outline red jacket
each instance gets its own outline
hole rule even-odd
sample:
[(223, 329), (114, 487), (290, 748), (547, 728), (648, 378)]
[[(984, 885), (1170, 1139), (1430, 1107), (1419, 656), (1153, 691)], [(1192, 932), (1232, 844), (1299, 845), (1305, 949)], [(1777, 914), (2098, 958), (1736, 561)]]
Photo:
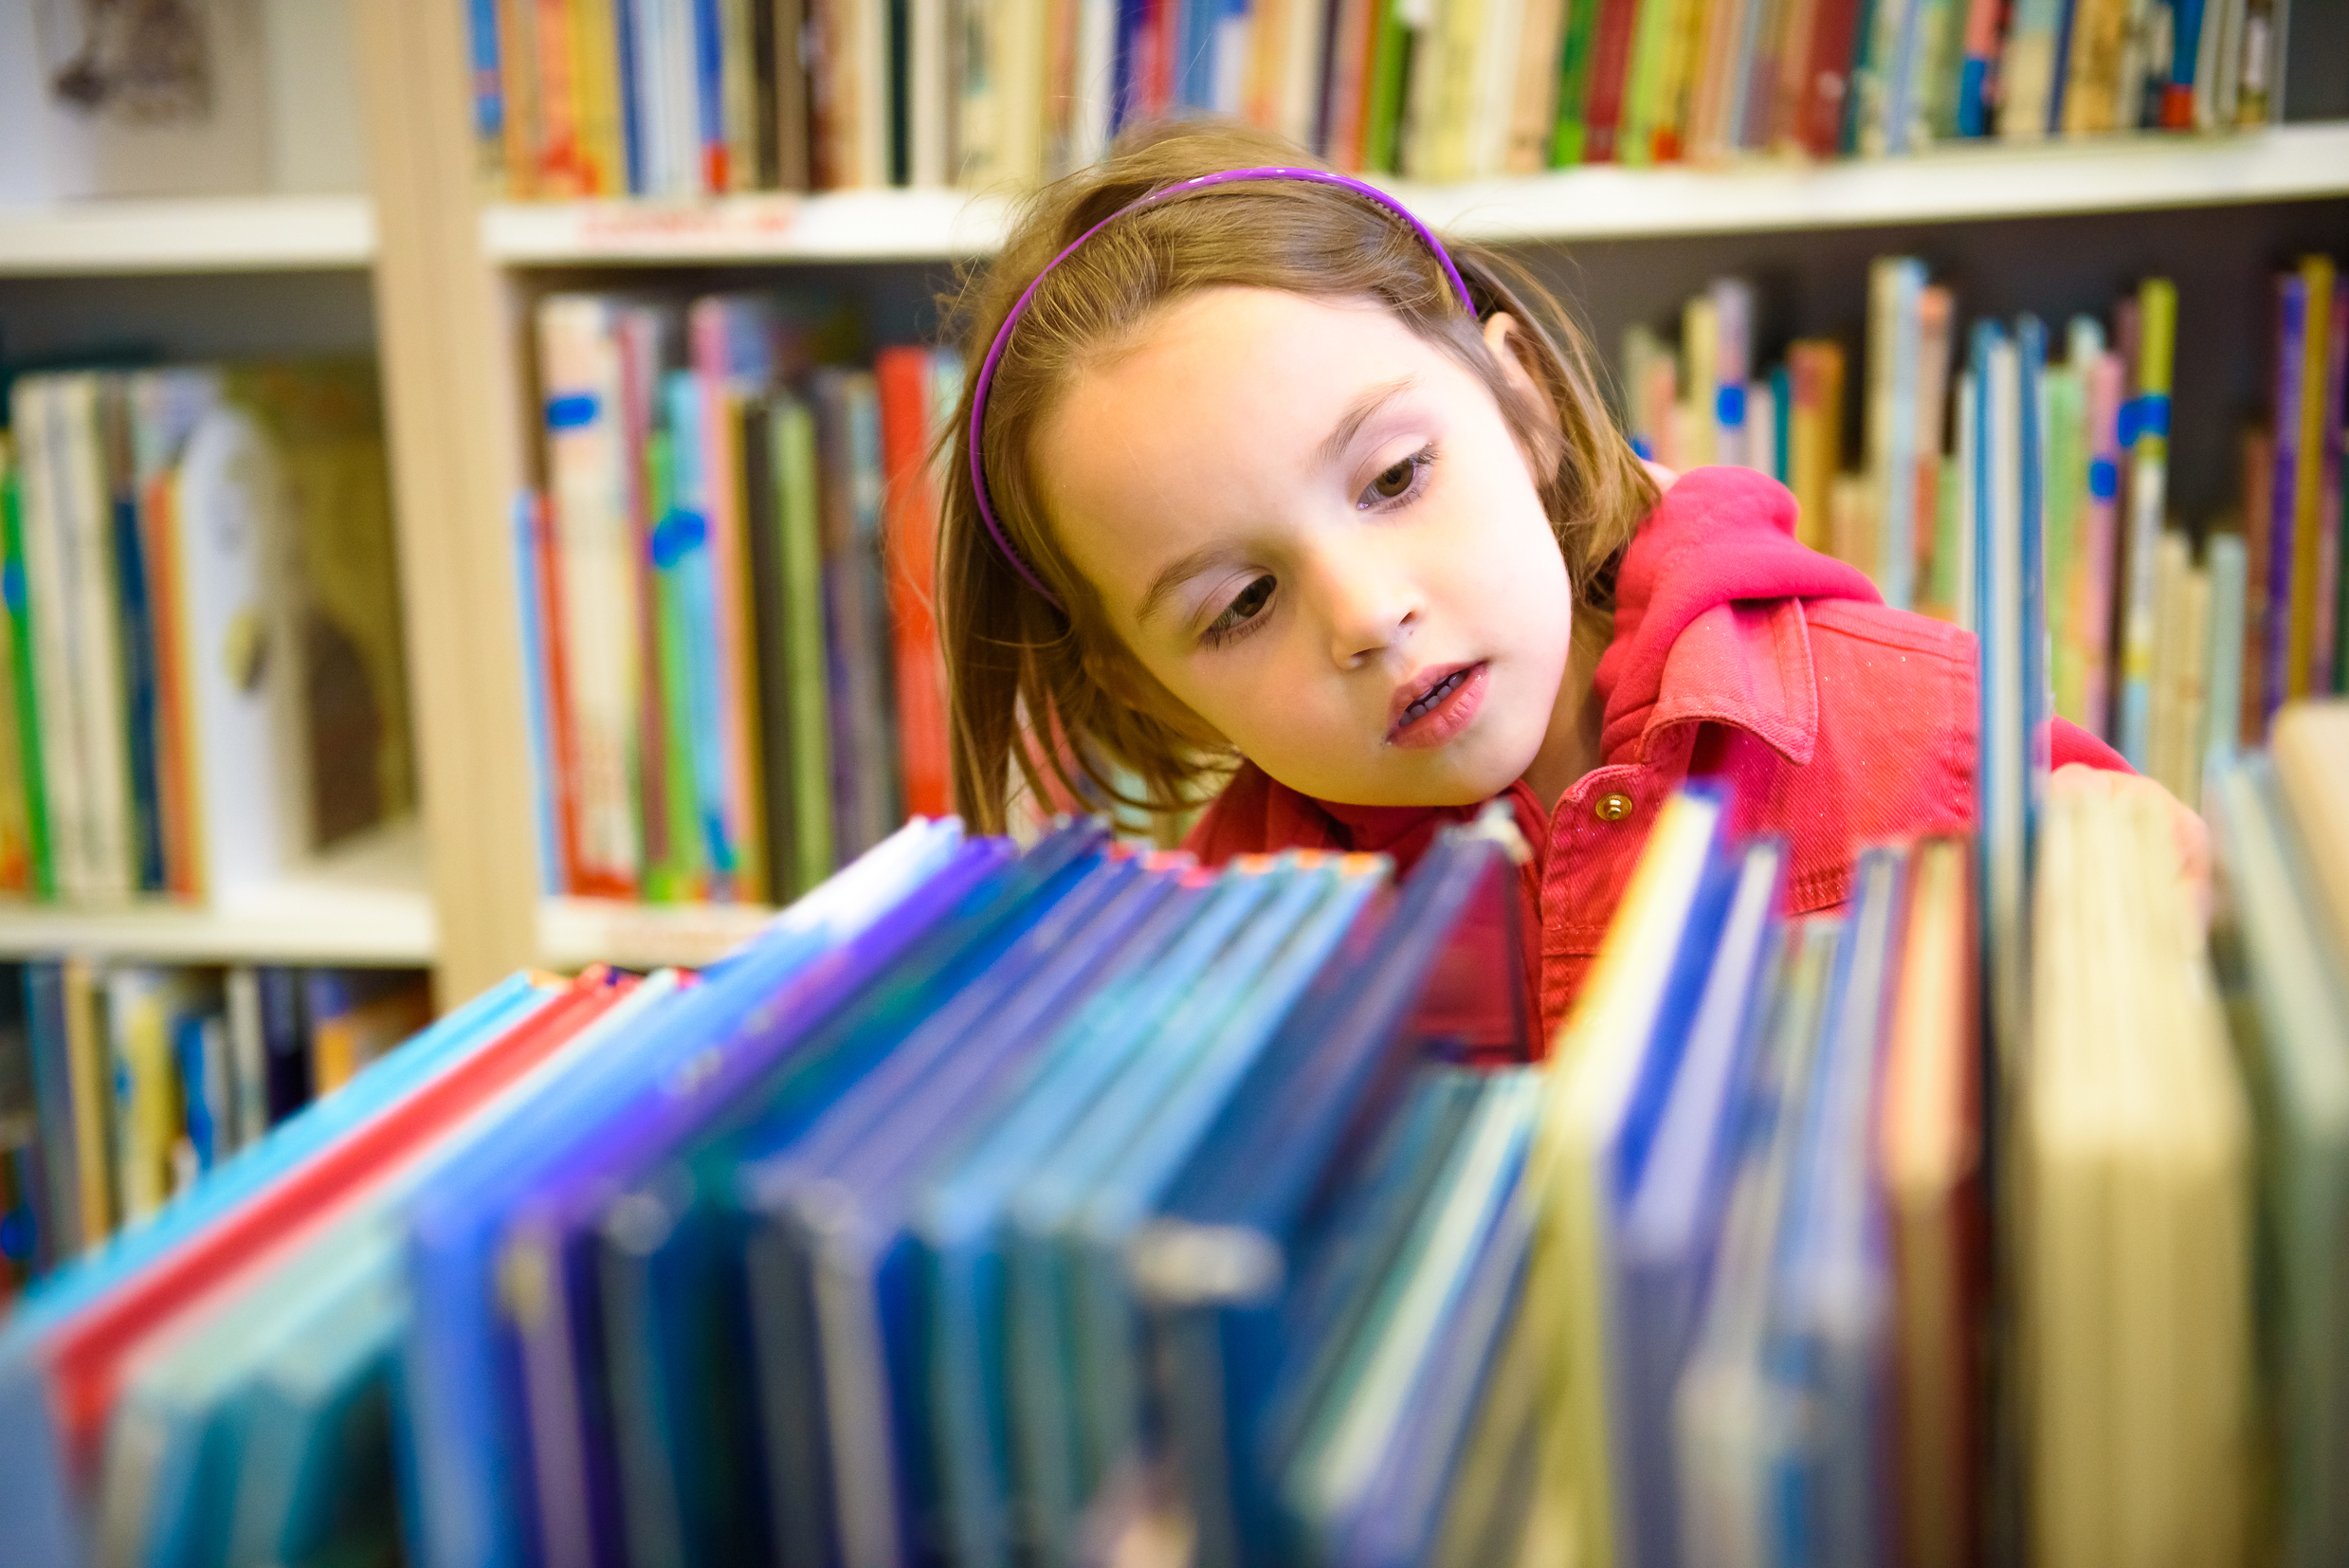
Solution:
[[(1794, 541), (1795, 501), (1783, 486), (1753, 470), (1710, 466), (1683, 475), (1638, 530), (1618, 572), (1614, 638), (1596, 667), (1603, 760), (1547, 811), (1521, 781), (1505, 793), (1535, 858), (1522, 874), (1530, 980), (1539, 998), (1544, 1043), (1556, 1033), (1591, 963), (1663, 800), (1692, 775), (1731, 783), (1735, 831), (1781, 833), (1792, 847), (1789, 913), (1827, 911), (1846, 902), (1857, 850), (1867, 843), (1970, 829), (1974, 814), (1977, 699), (1976, 637), (1953, 626), (1886, 607), (1866, 574)], [(1479, 808), (1361, 808), (1308, 798), (1245, 765), (1193, 831), (1188, 847), (1211, 866), (1238, 853), (1298, 848), (1387, 852), (1407, 871), (1442, 824), (1471, 818)], [(2126, 769), (2118, 753), (2060, 720), (2054, 726), (2051, 761)]]

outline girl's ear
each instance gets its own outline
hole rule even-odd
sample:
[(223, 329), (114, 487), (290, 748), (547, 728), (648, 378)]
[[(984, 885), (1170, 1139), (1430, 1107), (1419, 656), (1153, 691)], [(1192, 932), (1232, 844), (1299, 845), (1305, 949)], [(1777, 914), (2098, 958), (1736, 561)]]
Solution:
[(1529, 405), (1539, 407), (1543, 399), (1532, 372), (1522, 356), (1518, 324), (1509, 314), (1497, 311), (1484, 322), (1483, 335), (1486, 345), (1500, 366), (1506, 383), (1514, 393), (1526, 400)]

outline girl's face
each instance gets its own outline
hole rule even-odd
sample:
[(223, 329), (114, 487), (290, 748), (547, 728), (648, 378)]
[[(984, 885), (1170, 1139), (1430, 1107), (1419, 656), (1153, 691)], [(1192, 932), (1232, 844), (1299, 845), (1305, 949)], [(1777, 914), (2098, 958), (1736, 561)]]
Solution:
[[(1172, 695), (1277, 780), (1314, 797), (1358, 805), (1459, 805), (1486, 800), (1523, 774), (1540, 748), (1558, 701), (1573, 629), (1569, 578), (1528, 464), (1487, 386), (1382, 307), (1251, 288), (1222, 288), (1179, 299), (1075, 380), (1042, 430), (1033, 458), (1058, 542), (1099, 593), (1123, 645)], [(1534, 394), (1497, 318), (1485, 334), (1513, 380)]]

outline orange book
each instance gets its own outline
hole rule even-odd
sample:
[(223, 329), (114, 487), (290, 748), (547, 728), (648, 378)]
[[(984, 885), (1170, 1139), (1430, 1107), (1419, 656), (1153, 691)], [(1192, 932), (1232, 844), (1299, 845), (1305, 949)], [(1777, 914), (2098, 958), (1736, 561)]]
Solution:
[(537, 82), (539, 123), (537, 195), (553, 197), (574, 197), (585, 193), (576, 96), (575, 61), (572, 47), (569, 0), (536, 0)]
[(952, 811), (951, 757), (945, 669), (935, 615), (935, 562), (938, 495), (928, 463), (932, 431), (930, 351), (899, 346), (880, 352), (873, 366), (880, 402), (885, 501), (887, 588), (892, 622), (900, 755), (907, 813), (940, 817)]
[(148, 573), (148, 597), (155, 654), (155, 766), (166, 890), (176, 898), (198, 901), (206, 895), (203, 838), (197, 830), (188, 688), (182, 663), (185, 637), (181, 623), (182, 592), (177, 553), (176, 472), (168, 468), (151, 478), (138, 509), (138, 523)]

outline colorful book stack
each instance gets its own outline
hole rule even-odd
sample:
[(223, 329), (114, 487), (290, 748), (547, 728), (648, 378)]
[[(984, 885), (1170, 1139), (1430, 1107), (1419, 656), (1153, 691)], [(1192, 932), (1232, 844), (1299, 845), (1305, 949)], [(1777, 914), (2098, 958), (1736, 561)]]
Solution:
[(93, 903), (151, 893), (220, 903), (272, 882), (311, 851), (409, 811), (414, 802), (387, 475), (374, 370), (366, 363), (29, 374), (12, 383), (8, 438), (0, 443), (0, 568), (7, 629), (0, 654), (0, 891)]
[(6, 1150), (8, 1192), (0, 1196), (0, 1290), (13, 1291), (30, 1277), (96, 1249), (118, 1229), (146, 1222), (172, 1197), (313, 1099), (331, 1092), (411, 1035), (431, 1014), (428, 981), (417, 972), (246, 966), (219, 970), (64, 958), (0, 967), (0, 1150)]
[[(1260, 856), (1212, 873), (1065, 823), (1025, 850), (918, 820), (701, 975), (513, 977), (218, 1164), (140, 1226), (33, 1288), (0, 1331), (0, 1563), (243, 1563), (386, 1555), (429, 1563), (1073, 1561), (1159, 1550), (1212, 1563), (1968, 1561), (1998, 1518), (2027, 1518), (2034, 1559), (2059, 1567), (2109, 1559), (2333, 1561), (2345, 1541), (2349, 1010), (2339, 921), (2349, 902), (2349, 703), (2286, 709), (2275, 754), (2220, 772), (2221, 922), (2207, 950), (2161, 808), (2098, 789), (2055, 788), (2033, 843), (2028, 718), (2002, 707), (1979, 846), (1943, 839), (1863, 852), (1843, 911), (1789, 923), (1780, 845), (1730, 843), (1724, 795), (1697, 784), (1666, 804), (1551, 1066), (1529, 1070), (1515, 836), (1502, 820), (1448, 830), (1397, 885), (1379, 857)], [(2041, 348), (2030, 321), (1976, 335), (1985, 428), (2007, 444)], [(1998, 631), (1993, 666), (2030, 646), (2028, 607)], [(2023, 909), (2001, 907), (2004, 878), (2036, 857)], [(2011, 994), (2028, 1012), (2028, 1049), (1998, 1017)], [(2018, 994), (2006, 933), (2030, 930)]]
[[(2190, 802), (2199, 802), (2210, 757), (2262, 741), (2276, 707), (2290, 698), (2344, 689), (2341, 466), (2349, 366), (2349, 290), (2327, 259), (2312, 256), (2277, 280), (2273, 421), (2244, 435), (2240, 501), (2196, 533), (2176, 522), (2167, 485), (2178, 299), (2169, 281), (2152, 278), (2114, 307), (2111, 323), (2076, 316), (2049, 348), (2030, 398), (2034, 435), (2012, 456), (2039, 489), (2052, 706)], [(1976, 615), (1974, 511), (1986, 442), (1977, 368), (1963, 350), (1956, 301), (1915, 258), (1882, 258), (1872, 264), (1864, 356), (1830, 339), (1794, 339), (1774, 366), (1757, 354), (1756, 291), (1744, 279), (1722, 279), (1683, 309), (1676, 344), (1643, 323), (1628, 330), (1623, 348), (1625, 427), (1642, 453), (1676, 469), (1720, 461), (1768, 471), (1794, 491), (1803, 541), (1863, 568), (1889, 601), (1985, 629)], [(1861, 363), (1862, 450), (1843, 471), (1846, 366)]]
[(2026, 141), (2147, 129), (2209, 131), (2267, 123), (2279, 114), (2285, 7), (2273, 0), (1031, 0), (1006, 8), (946, 0), (597, 0), (563, 5), (469, 0), (476, 131), (485, 183), (518, 199), (1033, 182), (1084, 166), (1128, 123), (1203, 112), (1243, 117), (1347, 169), (1446, 182), (1589, 163), (1718, 162), (1747, 155), (1878, 155), (1969, 137)]
[(931, 615), (932, 437), (959, 393), (959, 360), (916, 348), (883, 349), (869, 372), (829, 363), (854, 331), (824, 308), (776, 295), (719, 295), (682, 304), (628, 296), (555, 294), (537, 308), (545, 423), (545, 496), (523, 501), (515, 522), (541, 778), (542, 854), (550, 891), (659, 901), (788, 900), (881, 839), (908, 811), (942, 815), (951, 797), (943, 671)]

